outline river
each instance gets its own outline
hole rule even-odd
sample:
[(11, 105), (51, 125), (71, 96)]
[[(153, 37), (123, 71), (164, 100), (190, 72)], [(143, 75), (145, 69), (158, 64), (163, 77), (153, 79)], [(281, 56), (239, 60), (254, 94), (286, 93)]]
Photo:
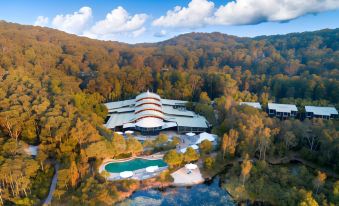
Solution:
[(220, 179), (221, 178), (217, 177), (212, 180), (208, 182), (201, 184), (189, 187), (172, 187), (166, 188), (162, 190), (156, 189), (152, 189), (136, 191), (132, 196), (117, 205), (122, 206), (174, 206), (178, 205), (183, 206), (195, 206), (202, 205), (207, 206), (211, 205), (216, 206), (220, 205), (225, 206), (234, 206), (235, 204), (230, 196), (227, 191), (221, 188)]

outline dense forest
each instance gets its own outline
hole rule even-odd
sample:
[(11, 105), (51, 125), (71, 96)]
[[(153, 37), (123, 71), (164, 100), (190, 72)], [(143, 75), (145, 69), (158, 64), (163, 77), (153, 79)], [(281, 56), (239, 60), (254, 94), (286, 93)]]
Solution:
[[(301, 108), (305, 104), (339, 106), (339, 29), (252, 38), (241, 38), (218, 33), (190, 33), (159, 43), (130, 45), (117, 42), (105, 42), (72, 35), (52, 29), (7, 23), (2, 21), (0, 25), (0, 205), (38, 205), (47, 195), (56, 163), (60, 165), (58, 182), (53, 201), (68, 204), (95, 205), (106, 205), (118, 200), (120, 194), (139, 183), (131, 181), (113, 182), (106, 181), (95, 169), (105, 157), (117, 158), (140, 153), (151, 144), (158, 151), (157, 145), (163, 145), (162, 136), (153, 142), (146, 142), (142, 145), (132, 137), (126, 140), (103, 127), (107, 112), (102, 103), (112, 100), (119, 100), (133, 97), (140, 92), (150, 89), (165, 98), (183, 99), (193, 102), (190, 107), (207, 118), (213, 125), (213, 131), (220, 136), (220, 148), (216, 157), (209, 156), (209, 151), (201, 154), (207, 169), (218, 170), (216, 162), (226, 163), (238, 158), (243, 158), (242, 164), (234, 164), (225, 178), (239, 176), (224, 185), (231, 193), (235, 191), (244, 195), (234, 198), (276, 205), (336, 205), (339, 201), (339, 184), (337, 176), (310, 169), (302, 168), (299, 176), (291, 176), (285, 167), (273, 166), (268, 161), (292, 155), (296, 155), (304, 160), (313, 162), (321, 168), (327, 168), (337, 175), (339, 171), (339, 129), (338, 121), (309, 120), (305, 121), (293, 120), (282, 121), (267, 117), (265, 113), (246, 107), (237, 106), (239, 101), (258, 101), (265, 104), (270, 101), (295, 103)], [(37, 158), (32, 158), (23, 151), (28, 144), (40, 146)], [(261, 191), (270, 189), (270, 195)]]

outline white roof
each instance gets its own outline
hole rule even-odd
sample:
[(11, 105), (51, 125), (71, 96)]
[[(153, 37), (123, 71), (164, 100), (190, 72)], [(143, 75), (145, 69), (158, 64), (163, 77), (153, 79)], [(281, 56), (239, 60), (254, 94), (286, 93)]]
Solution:
[(137, 100), (145, 98), (155, 98), (160, 100), (161, 99), (159, 95), (158, 94), (147, 91), (147, 92), (142, 93), (138, 95), (137, 95), (135, 99)]
[(145, 110), (136, 114), (134, 114), (134, 118), (132, 119), (136, 119), (135, 120), (140, 118), (145, 117), (153, 116), (158, 117), (163, 119), (164, 118), (164, 114), (158, 111), (152, 110)]
[(188, 101), (178, 100), (165, 99), (161, 99), (162, 104), (167, 105), (173, 106), (176, 105), (185, 105), (187, 102)]
[(140, 105), (148, 103), (151, 104), (151, 103), (155, 104), (162, 105), (162, 102), (158, 100), (152, 99), (142, 99), (142, 100), (135, 102), (135, 105), (136, 107)]
[(245, 105), (253, 107), (258, 109), (262, 109), (262, 108), (259, 102), (240, 102), (240, 105)]
[(148, 128), (160, 127), (164, 125), (164, 124), (163, 120), (156, 118), (151, 117), (147, 117), (145, 118), (144, 118), (136, 122), (138, 123), (134, 124), (139, 127)]
[(202, 141), (207, 140), (211, 141), (211, 142), (215, 141), (215, 138), (213, 134), (210, 134), (206, 132), (202, 132), (204, 133), (199, 134), (199, 138), (196, 142), (196, 144), (200, 144)]
[(191, 111), (183, 109), (174, 109), (173, 106), (162, 106), (163, 111), (165, 114), (174, 115), (183, 116), (187, 116), (191, 117), (195, 116), (195, 113)]
[[(105, 126), (110, 129), (114, 128), (118, 126), (123, 126), (123, 128), (132, 128), (136, 126), (149, 127), (157, 127), (162, 125), (163, 129), (176, 126), (191, 127), (208, 128), (208, 124), (206, 119), (202, 116), (198, 115), (192, 111), (186, 110), (181, 108), (177, 109), (173, 108), (173, 106), (178, 105), (183, 105), (187, 103), (187, 101), (178, 100), (162, 99), (157, 94), (150, 92), (144, 92), (139, 95), (134, 99), (127, 100), (107, 103), (105, 105), (108, 109), (110, 117)], [(163, 121), (149, 117), (154, 116), (166, 120)], [(136, 124), (134, 123), (136, 119), (140, 119)], [(153, 105), (155, 104), (160, 105), (160, 106)], [(143, 119), (139, 118), (146, 117)]]
[(105, 126), (110, 129), (114, 128), (118, 126), (122, 126), (123, 124), (128, 122), (133, 118), (134, 114), (135, 113), (112, 113), (110, 117)]
[(117, 113), (130, 112), (134, 112), (134, 107), (123, 107), (119, 108), (115, 108), (107, 111), (109, 112), (107, 113), (111, 113), (109, 114), (113, 113)]
[(195, 136), (196, 134), (192, 132), (189, 132), (185, 134), (188, 136)]
[(285, 112), (298, 111), (297, 107), (295, 106), (297, 105), (287, 104), (282, 104), (272, 103), (268, 103), (268, 109), (272, 110), (276, 110), (276, 112)]
[(162, 107), (157, 105), (151, 104), (146, 104), (144, 105), (140, 105), (142, 106), (135, 107), (135, 112), (141, 112), (139, 111), (150, 109), (155, 110), (162, 111)]
[(201, 116), (197, 115), (192, 117), (180, 116), (170, 115), (166, 115), (165, 118), (168, 121), (176, 122), (178, 126), (189, 127), (195, 127), (204, 128), (208, 128), (207, 121), (203, 116)]
[(311, 112), (315, 115), (321, 115), (325, 116), (338, 115), (338, 112), (335, 107), (326, 107), (310, 106), (305, 106), (305, 111), (307, 112)]
[(133, 99), (128, 100), (118, 101), (105, 103), (105, 107), (106, 106), (108, 110), (110, 110), (123, 107), (129, 106), (135, 104), (135, 100)]
[(135, 105), (139, 105), (143, 103), (150, 102), (172, 106), (179, 105), (184, 105), (188, 102), (186, 101), (180, 100), (162, 99), (160, 99), (160, 102), (156, 100), (152, 99), (142, 100), (138, 102), (137, 103), (135, 99), (131, 99), (127, 100), (119, 101), (105, 103), (105, 107), (106, 106), (108, 110), (111, 110), (123, 107), (133, 106)]
[(177, 123), (175, 122), (165, 122), (163, 126), (162, 125), (162, 129), (168, 129), (166, 128), (176, 127), (177, 125)]

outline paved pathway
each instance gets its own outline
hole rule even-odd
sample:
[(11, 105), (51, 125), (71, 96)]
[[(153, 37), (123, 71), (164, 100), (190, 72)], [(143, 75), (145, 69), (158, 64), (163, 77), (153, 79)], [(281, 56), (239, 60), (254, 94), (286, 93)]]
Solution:
[(54, 192), (56, 187), (57, 181), (58, 171), (59, 167), (59, 163), (56, 163), (54, 169), (55, 167), (55, 171), (52, 181), (50, 188), (49, 193), (43, 204), (44, 206), (49, 205), (50, 205), (53, 195)]

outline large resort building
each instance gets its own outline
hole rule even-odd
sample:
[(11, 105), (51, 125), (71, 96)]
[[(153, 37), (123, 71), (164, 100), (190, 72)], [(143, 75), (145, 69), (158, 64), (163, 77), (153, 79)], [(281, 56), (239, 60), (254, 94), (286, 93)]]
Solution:
[(155, 135), (164, 130), (175, 130), (179, 133), (192, 132), (203, 132), (208, 130), (209, 124), (205, 118), (191, 111), (186, 110), (186, 101), (177, 100), (163, 99), (157, 94), (148, 91), (138, 95), (135, 99), (121, 101), (111, 102), (105, 104), (108, 109), (109, 117), (107, 122), (104, 126), (115, 131), (121, 131), (132, 130), (141, 132), (144, 135)]

